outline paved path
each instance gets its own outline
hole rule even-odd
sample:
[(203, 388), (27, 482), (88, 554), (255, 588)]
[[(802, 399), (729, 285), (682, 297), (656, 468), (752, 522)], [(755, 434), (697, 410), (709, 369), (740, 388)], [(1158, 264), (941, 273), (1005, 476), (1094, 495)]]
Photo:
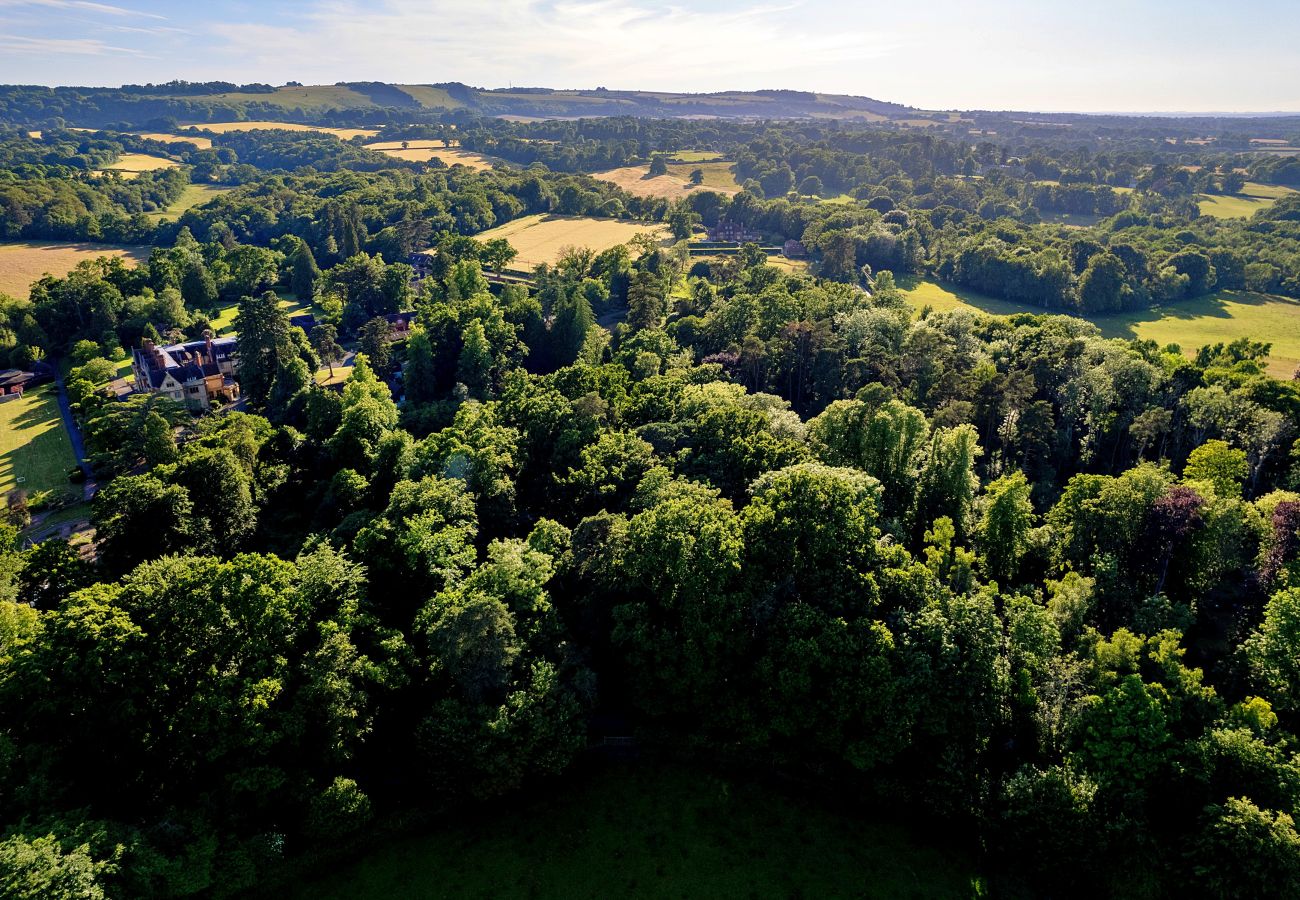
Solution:
[(64, 426), (68, 434), (74, 455), (85, 476), (83, 488), (83, 496), (85, 500), (91, 499), (95, 493), (96, 485), (93, 472), (88, 462), (82, 435), (71, 410), (63, 379), (60, 375), (56, 380), (58, 402)]

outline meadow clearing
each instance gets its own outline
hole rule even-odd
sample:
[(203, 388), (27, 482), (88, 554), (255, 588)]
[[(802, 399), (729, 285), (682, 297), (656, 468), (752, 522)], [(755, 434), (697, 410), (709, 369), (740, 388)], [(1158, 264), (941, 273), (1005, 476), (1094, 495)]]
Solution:
[(587, 217), (572, 217), (538, 214), (517, 219), (475, 236), (480, 242), (501, 238), (506, 239), (519, 254), (509, 266), (513, 270), (528, 272), (542, 263), (553, 264), (559, 257), (561, 250), (567, 247), (584, 247), (599, 252), (627, 242), (639, 234), (647, 234), (662, 239), (667, 237), (667, 229), (662, 224)]
[[(611, 183), (636, 196), (660, 198), (671, 200), (680, 199), (700, 190), (709, 190), (728, 195), (736, 194), (740, 189), (731, 170), (731, 162), (716, 161), (678, 162), (668, 163), (668, 174), (650, 177), (648, 165), (623, 167), (593, 174), (593, 178)], [(690, 183), (690, 173), (697, 169), (704, 171), (704, 184), (697, 186)], [(674, 154), (679, 158), (684, 154)]]
[(160, 132), (134, 132), (139, 137), (166, 143), (189, 143), (202, 150), (211, 148), (212, 142), (210, 138), (200, 136), (182, 135)]
[(676, 200), (686, 197), (700, 189), (686, 181), (669, 175), (649, 177), (647, 166), (631, 166), (591, 174), (593, 178), (611, 183), (635, 196)]
[(1201, 215), (1222, 218), (1247, 218), (1253, 215), (1256, 211), (1269, 208), (1279, 199), (1296, 191), (1290, 188), (1253, 182), (1247, 182), (1240, 193), (1235, 195), (1199, 195), (1199, 207)]
[(192, 207), (200, 205), (233, 189), (214, 185), (198, 184), (191, 184), (186, 186), (180, 197), (167, 208), (154, 211), (146, 214), (153, 221), (176, 218)]
[(932, 832), (924, 837), (902, 826), (829, 810), (806, 798), (759, 784), (721, 778), (683, 767), (639, 763), (572, 776), (510, 809), (473, 817), (419, 836), (389, 841), (351, 865), (296, 886), (289, 897), (318, 900), (405, 897), (479, 898), (744, 897), (972, 898), (982, 895), (983, 886), (968, 856), (937, 844), (946, 836)]
[(438, 159), (448, 166), (463, 165), (475, 170), (489, 170), (501, 162), (488, 156), (474, 152), (446, 146), (440, 141), (417, 141), (408, 143), (406, 148), (401, 147), (401, 142), (383, 142), (366, 145), (368, 149), (383, 153), (392, 157), (408, 161), (427, 162), (432, 159)]
[(134, 174), (178, 167), (180, 163), (168, 158), (144, 153), (123, 153), (118, 160), (108, 166), (107, 170)]
[[(1176, 344), (1190, 357), (1202, 346), (1230, 342), (1242, 337), (1271, 342), (1272, 350), (1268, 363), (1269, 374), (1288, 380), (1300, 365), (1300, 301), (1277, 296), (1238, 291), (1221, 291), (1206, 296), (1165, 306), (1089, 318), (1107, 338), (1152, 340), (1161, 345)], [(911, 305), (918, 309), (927, 306), (936, 311), (964, 309), (995, 315), (1022, 313), (1044, 314), (1052, 311), (988, 297), (927, 279), (900, 278), (899, 283)]]
[(126, 247), (99, 243), (38, 241), (0, 244), (0, 293), (20, 299), (26, 299), (31, 284), (47, 273), (60, 277), (65, 275), (81, 261), (102, 256), (114, 256), (124, 258), (130, 266), (149, 257), (150, 247)]
[(268, 121), (242, 121), (244, 122), (204, 123), (185, 126), (181, 129), (182, 133), (192, 130), (201, 130), (221, 134), (231, 132), (257, 130), (273, 130), (306, 131), (332, 134), (343, 140), (349, 140), (357, 136), (372, 137), (379, 132), (373, 129), (351, 128), (337, 128)]
[(23, 489), (30, 495), (43, 491), (68, 492), (73, 490), (67, 474), (76, 463), (67, 432), (63, 427), (54, 384), (46, 384), (25, 392), (21, 398), (0, 402), (0, 499), (16, 489)]

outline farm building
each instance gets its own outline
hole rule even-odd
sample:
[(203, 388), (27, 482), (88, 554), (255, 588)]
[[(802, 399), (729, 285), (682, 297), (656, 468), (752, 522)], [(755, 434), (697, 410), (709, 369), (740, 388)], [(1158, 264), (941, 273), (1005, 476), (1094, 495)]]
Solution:
[(785, 241), (783, 247), (783, 254), (786, 258), (793, 259), (804, 259), (807, 255), (807, 251), (803, 244), (797, 240), (792, 239)]
[(237, 339), (233, 337), (208, 339), (160, 348), (150, 339), (144, 339), (141, 347), (133, 351), (132, 368), (135, 378), (135, 391), (162, 393), (194, 410), (207, 409), (211, 401), (232, 402), (239, 397), (239, 387), (234, 378)]
[(715, 242), (732, 242), (737, 243), (756, 242), (761, 240), (761, 235), (742, 224), (721, 218), (717, 224), (708, 229), (708, 240)]

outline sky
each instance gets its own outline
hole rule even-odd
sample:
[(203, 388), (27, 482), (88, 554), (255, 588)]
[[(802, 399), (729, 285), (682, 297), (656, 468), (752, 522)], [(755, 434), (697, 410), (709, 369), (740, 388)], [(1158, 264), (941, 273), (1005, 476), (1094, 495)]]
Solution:
[(681, 0), (669, 4), (646, 0), (242, 0), (170, 1), (0, 0), (0, 84), (101, 85), (185, 80), (317, 84), (344, 81), (381, 81), (416, 84), (458, 81), (481, 87), (533, 86), (705, 92), (778, 88), (861, 95), (929, 109), (1000, 109), (1070, 111), (1300, 111), (1300, 2), (1293, 0), (991, 0), (836, 1), (832, 0)]

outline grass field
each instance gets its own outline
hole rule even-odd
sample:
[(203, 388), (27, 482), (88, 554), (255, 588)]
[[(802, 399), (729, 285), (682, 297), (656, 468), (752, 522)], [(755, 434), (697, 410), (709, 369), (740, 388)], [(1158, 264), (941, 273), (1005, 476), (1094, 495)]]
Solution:
[(424, 85), (398, 85), (400, 89), (411, 96), (426, 108), (446, 108), (451, 109), (464, 107), (462, 102), (451, 97), (445, 89)]
[(732, 163), (724, 161), (694, 162), (668, 163), (668, 175), (688, 182), (691, 172), (697, 169), (702, 170), (704, 175), (703, 187), (731, 193), (739, 192), (741, 185), (736, 181), (732, 168)]
[[(1161, 345), (1178, 344), (1186, 355), (1193, 355), (1200, 347), (1244, 337), (1271, 342), (1272, 348), (1267, 371), (1278, 378), (1289, 378), (1300, 364), (1300, 301), (1282, 297), (1238, 291), (1222, 291), (1204, 297), (1167, 306), (1090, 318), (1107, 338), (1152, 340)], [(910, 302), (916, 309), (928, 305), (937, 312), (962, 308), (995, 315), (1005, 315), (1026, 312), (1041, 314), (1047, 310), (996, 299), (925, 279), (898, 279)]]
[(111, 164), (106, 168), (117, 171), (137, 173), (177, 167), (179, 163), (168, 158), (142, 153), (123, 153), (117, 162)]
[(30, 285), (47, 273), (60, 277), (65, 275), (81, 261), (102, 256), (115, 256), (124, 258), (131, 264), (148, 258), (150, 247), (125, 247), (107, 244), (58, 242), (18, 242), (0, 244), (0, 294), (26, 300)]
[(696, 163), (705, 162), (713, 162), (721, 160), (724, 156), (720, 152), (707, 150), (693, 150), (689, 151), (679, 151), (667, 154), (674, 160)]
[(239, 131), (268, 130), (308, 131), (332, 134), (343, 140), (348, 140), (356, 136), (371, 137), (377, 134), (377, 130), (354, 128), (335, 128), (269, 121), (246, 121), (242, 122), (208, 123), (186, 126), (183, 130), (196, 129), (209, 131), (220, 134)]
[(1222, 218), (1244, 218), (1252, 216), (1256, 211), (1269, 208), (1280, 198), (1295, 191), (1289, 188), (1252, 182), (1247, 182), (1239, 195), (1200, 195), (1199, 204), (1201, 215)]
[(10, 491), (20, 488), (30, 493), (46, 490), (66, 492), (72, 489), (67, 474), (76, 463), (68, 436), (62, 424), (55, 385), (47, 384), (26, 392), (21, 398), (0, 403), (0, 498), (7, 496)]
[(191, 184), (186, 186), (180, 197), (175, 203), (165, 209), (146, 214), (155, 221), (178, 217), (190, 208), (200, 205), (231, 190), (231, 188), (200, 184)]
[(191, 143), (201, 150), (211, 148), (212, 142), (210, 138), (198, 136), (183, 136), (175, 134), (159, 132), (136, 132), (139, 137), (166, 143)]
[(969, 898), (983, 895), (983, 885), (963, 853), (926, 846), (904, 828), (832, 811), (773, 788), (728, 781), (688, 769), (646, 765), (611, 768), (580, 777), (505, 811), (387, 845), (356, 863), (289, 894), (299, 900), (422, 898), (645, 898)]
[(626, 243), (639, 234), (648, 234), (661, 238), (667, 238), (667, 229), (662, 225), (610, 219), (545, 215), (532, 215), (515, 220), (475, 236), (480, 242), (504, 237), (519, 254), (510, 265), (513, 270), (530, 271), (541, 263), (554, 264), (564, 247), (586, 247), (598, 252)]
[(448, 166), (463, 165), (476, 170), (489, 170), (500, 161), (475, 152), (454, 148), (446, 148), (440, 142), (413, 142), (414, 146), (402, 149), (399, 141), (395, 147), (392, 142), (367, 145), (371, 149), (399, 159), (409, 161), (426, 162), (432, 159), (439, 159)]
[[(593, 178), (615, 184), (626, 192), (635, 196), (678, 200), (702, 189), (690, 184), (687, 180), (670, 175), (652, 177), (648, 176), (648, 166), (632, 166), (592, 174)], [(720, 192), (735, 193), (734, 190)]]
[(288, 111), (297, 110), (349, 109), (373, 106), (368, 97), (343, 85), (310, 85), (297, 87), (281, 87), (272, 93), (249, 93), (235, 92), (218, 95), (214, 99), (227, 100), (236, 103), (246, 102), (273, 104)]

